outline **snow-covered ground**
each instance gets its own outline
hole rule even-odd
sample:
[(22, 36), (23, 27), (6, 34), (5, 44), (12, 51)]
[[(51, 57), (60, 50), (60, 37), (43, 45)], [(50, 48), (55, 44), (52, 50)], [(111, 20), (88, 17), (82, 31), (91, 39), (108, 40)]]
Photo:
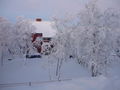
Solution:
[[(46, 58), (42, 58), (40, 59), (26, 59), (28, 60), (22, 59), (17, 59), (12, 61), (8, 61), (4, 63), (4, 66), (0, 67), (0, 85), (0, 90), (120, 90), (120, 73), (119, 68), (120, 66), (116, 64), (114, 68), (110, 67), (107, 73), (109, 73), (105, 76), (94, 77), (94, 78), (90, 76), (90, 74), (88, 70), (82, 67), (73, 60), (72, 59), (63, 63), (61, 70), (61, 80), (68, 79), (64, 81), (57, 81), (57, 77), (55, 76), (56, 68), (56, 62), (52, 62)], [(30, 86), (28, 85), (30, 84), (17, 85), (1, 87), (2, 86), (1, 84), (14, 83), (26, 83), (28, 82), (32, 82)], [(52, 80), (51, 81), (51, 82), (48, 81)], [(38, 82), (40, 83), (35, 83)]]

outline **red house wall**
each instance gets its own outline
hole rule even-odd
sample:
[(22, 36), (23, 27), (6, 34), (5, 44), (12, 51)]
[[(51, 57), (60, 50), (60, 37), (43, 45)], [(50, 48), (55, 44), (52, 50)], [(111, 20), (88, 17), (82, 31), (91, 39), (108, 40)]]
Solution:
[(43, 34), (41, 33), (33, 33), (32, 36), (32, 42), (34, 47), (37, 48), (38, 53), (41, 53), (42, 48), (41, 48), (42, 42), (37, 42), (41, 44), (41, 45), (38, 46), (35, 41), (36, 41), (36, 40), (38, 37), (41, 38), (43, 37)]
[[(43, 37), (43, 34), (41, 33), (33, 33), (32, 36), (32, 40), (33, 46), (37, 49), (38, 53), (41, 53), (42, 49), (42, 44), (44, 43), (48, 43), (52, 40), (51, 39), (50, 37)], [(39, 42), (35, 40), (39, 37), (40, 38), (42, 38), (42, 41)]]

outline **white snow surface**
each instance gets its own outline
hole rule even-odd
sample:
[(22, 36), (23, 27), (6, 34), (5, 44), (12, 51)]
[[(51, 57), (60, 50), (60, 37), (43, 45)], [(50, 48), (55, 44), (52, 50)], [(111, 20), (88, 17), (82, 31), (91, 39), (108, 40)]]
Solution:
[(54, 27), (53, 29), (53, 26), (54, 22), (46, 21), (37, 22), (39, 21), (33, 21), (32, 23), (34, 27), (35, 25), (36, 30), (34, 31), (37, 33), (43, 33), (43, 36), (46, 37), (51, 37), (55, 36), (55, 35), (57, 31)]
[[(54, 59), (54, 61), (55, 62), (50, 62), (50, 59), (44, 58), (40, 59), (17, 59), (12, 61), (8, 61), (4, 62), (4, 66), (0, 67), (0, 84), (15, 83), (34, 82), (39, 82), (50, 81), (50, 75), (51, 77), (51, 81), (53, 81), (53, 82), (49, 82), (37, 84), (32, 84), (31, 86), (27, 85), (16, 86), (0, 87), (0, 90), (120, 90), (120, 73), (119, 69), (120, 67), (117, 63), (115, 66), (117, 67), (111, 68), (113, 67), (109, 68), (108, 73), (110, 75), (94, 77), (91, 77), (89, 71), (86, 69), (82, 67), (73, 60), (70, 60), (63, 63), (61, 70), (61, 80), (65, 79), (69, 79), (71, 80), (61, 81), (55, 81), (53, 80), (57, 80), (57, 77), (55, 76), (56, 64), (57, 64)], [(50, 70), (50, 74), (49, 72)]]

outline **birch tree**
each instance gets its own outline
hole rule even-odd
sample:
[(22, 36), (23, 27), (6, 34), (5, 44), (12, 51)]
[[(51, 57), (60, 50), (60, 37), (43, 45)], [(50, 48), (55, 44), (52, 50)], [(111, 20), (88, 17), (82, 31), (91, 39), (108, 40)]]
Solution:
[[(119, 29), (120, 23), (119, 24), (120, 19), (119, 14), (111, 9), (108, 9), (104, 11), (101, 11), (96, 5), (96, 1), (92, 1), (85, 6), (85, 9), (84, 9), (75, 16), (71, 16), (63, 18), (64, 19), (54, 19), (55, 23), (55, 26), (58, 31), (57, 38), (56, 36), (57, 46), (57, 53), (56, 53), (59, 58), (67, 59), (69, 58), (65, 58), (70, 56), (70, 55), (74, 56), (78, 63), (90, 69), (92, 77), (97, 76), (104, 73), (106, 68), (108, 64), (112, 63), (112, 61), (116, 58), (113, 58), (112, 54), (113, 54), (115, 50), (114, 49), (115, 45), (112, 43), (114, 43), (116, 39), (114, 37), (117, 32), (115, 31)], [(117, 42), (119, 42), (118, 40)]]

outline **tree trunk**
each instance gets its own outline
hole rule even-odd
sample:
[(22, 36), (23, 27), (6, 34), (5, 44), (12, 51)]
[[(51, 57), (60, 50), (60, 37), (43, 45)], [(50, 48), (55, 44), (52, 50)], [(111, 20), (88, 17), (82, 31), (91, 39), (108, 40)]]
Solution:
[(3, 54), (4, 56), (3, 50), (2, 48), (1, 53), (1, 66), (5, 65), (4, 64), (3, 60), (4, 58)]
[(62, 60), (58, 59), (56, 72), (56, 76), (58, 76), (58, 80), (60, 80), (61, 73), (60, 69), (61, 71), (61, 68), (63, 60), (61, 59)]
[(58, 76), (59, 68), (59, 60), (58, 58), (57, 65), (56, 72), (56, 76)]
[(96, 66), (93, 64), (91, 67), (92, 77), (96, 77), (98, 74)]

